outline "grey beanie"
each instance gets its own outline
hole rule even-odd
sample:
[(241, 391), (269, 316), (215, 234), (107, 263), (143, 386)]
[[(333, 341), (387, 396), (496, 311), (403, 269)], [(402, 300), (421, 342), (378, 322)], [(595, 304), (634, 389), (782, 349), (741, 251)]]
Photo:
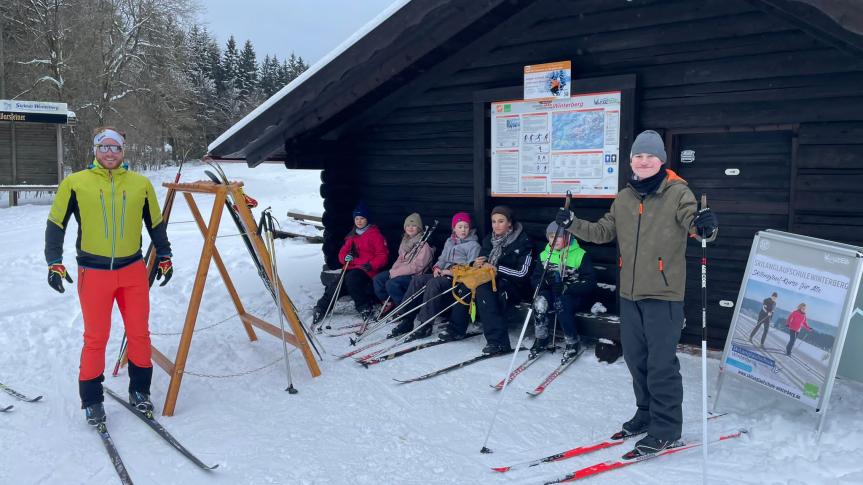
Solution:
[(560, 228), (556, 221), (552, 221), (547, 227), (545, 233), (546, 231), (546, 237), (549, 238), (555, 236)]
[(637, 154), (646, 153), (654, 155), (661, 160), (663, 164), (667, 163), (667, 155), (665, 149), (664, 143), (661, 137), (656, 131), (650, 130), (645, 130), (637, 136), (632, 145), (631, 149), (630, 158)]

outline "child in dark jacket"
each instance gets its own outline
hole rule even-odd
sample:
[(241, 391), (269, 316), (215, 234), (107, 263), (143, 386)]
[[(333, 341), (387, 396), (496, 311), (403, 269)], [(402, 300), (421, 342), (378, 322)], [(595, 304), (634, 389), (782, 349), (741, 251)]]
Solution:
[[(354, 227), (346, 237), (343, 245), (339, 252), (339, 260), (342, 264), (347, 266), (341, 291), (339, 296), (347, 292), (353, 300), (356, 309), (365, 320), (370, 316), (373, 302), (372, 278), (382, 270), (388, 262), (388, 251), (386, 241), (377, 226), (369, 224), (370, 212), (365, 204), (361, 202), (353, 211)], [(336, 284), (326, 286), (324, 293), (315, 306), (313, 321), (315, 325), (321, 321), (333, 296)]]
[[(423, 307), (418, 311), (406, 315), (392, 331), (391, 336), (398, 336), (410, 332), (414, 327), (414, 320), (419, 317), (420, 322), (425, 322), (440, 312), (453, 302), (452, 295), (440, 293), (452, 286), (452, 266), (458, 264), (467, 264), (474, 260), (479, 255), (481, 247), (475, 232), (471, 227), (471, 217), (465, 212), (459, 212), (452, 217), (452, 234), (447, 240), (436, 263), (433, 268), (433, 273), (416, 275), (412, 279), (404, 295), (411, 296), (419, 291), (423, 291), (422, 298), (418, 297), (400, 311), (403, 315), (422, 303)], [(432, 331), (432, 322), (416, 332), (413, 337), (420, 338), (429, 336)]]
[[(555, 239), (560, 226), (553, 221), (545, 230), (549, 243), (540, 255), (533, 273), (532, 282), (534, 286), (543, 285), (534, 304), (535, 339), (530, 352), (532, 357), (552, 345), (549, 324), (553, 325), (555, 313), (563, 328), (565, 339), (564, 360), (577, 356), (580, 350), (580, 341), (575, 313), (590, 297), (596, 286), (596, 276), (589, 255), (567, 231), (560, 231), (560, 235)], [(543, 267), (549, 261), (548, 269), (542, 282)]]
[(382, 310), (382, 315), (386, 314), (395, 306), (401, 303), (413, 276), (423, 274), (431, 262), (435, 250), (424, 239), (422, 220), (418, 213), (412, 213), (404, 221), (404, 233), (398, 251), (398, 256), (391, 269), (377, 274), (374, 278), (374, 288), (375, 294), (380, 301), (387, 304)]

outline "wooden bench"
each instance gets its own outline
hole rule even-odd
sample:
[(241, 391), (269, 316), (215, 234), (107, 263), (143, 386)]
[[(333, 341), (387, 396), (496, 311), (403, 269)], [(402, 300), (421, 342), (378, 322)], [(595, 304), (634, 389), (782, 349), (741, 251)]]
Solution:
[(0, 192), (9, 192), (9, 207), (17, 205), (18, 193), (21, 192), (56, 192), (59, 185), (33, 185), (18, 184), (14, 185), (0, 185)]

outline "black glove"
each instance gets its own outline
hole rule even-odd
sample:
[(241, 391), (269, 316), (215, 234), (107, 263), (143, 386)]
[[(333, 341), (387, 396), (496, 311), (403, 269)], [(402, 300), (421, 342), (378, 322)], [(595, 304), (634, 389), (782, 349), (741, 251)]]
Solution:
[(157, 280), (164, 277), (164, 281), (159, 286), (165, 286), (171, 278), (173, 274), (173, 269), (172, 262), (170, 257), (161, 257), (158, 263), (156, 277)]
[(553, 307), (554, 307), (554, 311), (557, 313), (561, 313), (563, 310), (563, 302), (562, 300), (559, 296), (555, 298), (555, 299)]
[(365, 263), (360, 266), (360, 268), (361, 268), (367, 272), (371, 272), (372, 271), (372, 267), (370, 263)]
[(704, 208), (699, 211), (693, 221), (693, 224), (697, 231), (697, 233), (703, 237), (710, 238), (718, 228), (718, 217), (708, 208)]
[(568, 228), (572, 223), (574, 219), (574, 213), (569, 210), (564, 208), (560, 208), (556, 216), (555, 221), (558, 225), (564, 228)]
[(64, 293), (63, 281), (64, 279), (69, 283), (73, 283), (73, 280), (67, 272), (63, 264), (54, 264), (49, 266), (48, 273), (48, 284), (55, 290), (60, 293)]

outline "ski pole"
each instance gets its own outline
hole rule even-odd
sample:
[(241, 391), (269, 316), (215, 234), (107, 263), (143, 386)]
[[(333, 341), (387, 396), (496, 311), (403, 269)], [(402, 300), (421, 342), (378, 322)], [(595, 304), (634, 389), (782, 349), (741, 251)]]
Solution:
[[(487, 445), (504, 397), (508, 382), (508, 377), (513, 371), (519, 350), (521, 347), (529, 321), (534, 312), (534, 305), (545, 278), (548, 269), (555, 243), (564, 228), (559, 225), (555, 233), (555, 237), (552, 241), (549, 256), (544, 265), (541, 277), (534, 292), (528, 312), (525, 319), (507, 371), (504, 375), (503, 385), (501, 389), (499, 397), (480, 452), (488, 454), (493, 452), (487, 446)], [(565, 200), (564, 209), (568, 210), (570, 206), (572, 195), (570, 191), (567, 191)]]
[(298, 392), (294, 387), (292, 381), (292, 375), (288, 353), (285, 328), (284, 323), (284, 315), (283, 300), (281, 296), (280, 280), (278, 276), (277, 267), (275, 244), (273, 232), (275, 228), (272, 215), (269, 208), (262, 213), (266, 215), (266, 228), (268, 248), (270, 255), (272, 281), (272, 285), (277, 297), (277, 307), (279, 318), (281, 333), (288, 386), (285, 390), (290, 394), (295, 394)]
[(429, 238), (437, 228), (439, 222), (436, 218), (430, 230), (428, 226), (426, 226), (424, 231), (423, 236), (417, 245), (413, 247), (406, 262), (411, 263), (418, 253), (422, 246), (426, 244)]
[[(713, 233), (709, 238), (706, 232), (700, 234), (700, 239), (702, 252), (701, 263), (702, 331), (701, 353), (702, 381), (702, 441), (703, 445), (702, 449), (703, 465), (703, 483), (706, 484), (708, 475), (707, 467), (708, 459), (708, 444), (707, 437), (708, 429), (707, 386), (707, 319), (706, 315), (707, 299), (707, 243), (712, 241), (716, 238), (717, 229)], [(701, 199), (701, 210), (707, 209), (707, 198), (706, 194), (702, 194)]]
[(339, 296), (345, 275), (349, 262), (345, 262), (336, 285), (335, 290), (325, 311), (324, 315), (318, 323), (314, 330), (316, 330), (319, 334), (323, 327), (324, 323), (330, 316), (334, 309), (335, 303)]
[[(410, 310), (399, 316), (401, 318), (411, 314), (417, 311), (427, 304), (441, 296), (452, 291), (448, 288), (442, 292), (425, 302), (415, 307)], [(368, 331), (361, 335), (355, 340), (351, 342), (354, 345), (381, 328), (392, 321), (387, 322), (383, 323), (373, 329)]]
[[(176, 193), (174, 189), (168, 189), (165, 198), (162, 220), (167, 225)], [(117, 377), (122, 359), (123, 355), (125, 354), (127, 342), (125, 329), (121, 341), (120, 349), (112, 374), (113, 377)], [(155, 245), (151, 242), (143, 259), (148, 266), (155, 255)], [(151, 288), (154, 282), (158, 266), (154, 261), (151, 269), (148, 273), (148, 284)], [(184, 162), (181, 158), (174, 180), (174, 184), (178, 183), (180, 178)]]
[(406, 307), (422, 294), (425, 289), (425, 285), (416, 292), (405, 299), (385, 316), (369, 323), (359, 330), (356, 334), (358, 337), (361, 336), (367, 332), (373, 332), (381, 327), (405, 316), (398, 313)]

